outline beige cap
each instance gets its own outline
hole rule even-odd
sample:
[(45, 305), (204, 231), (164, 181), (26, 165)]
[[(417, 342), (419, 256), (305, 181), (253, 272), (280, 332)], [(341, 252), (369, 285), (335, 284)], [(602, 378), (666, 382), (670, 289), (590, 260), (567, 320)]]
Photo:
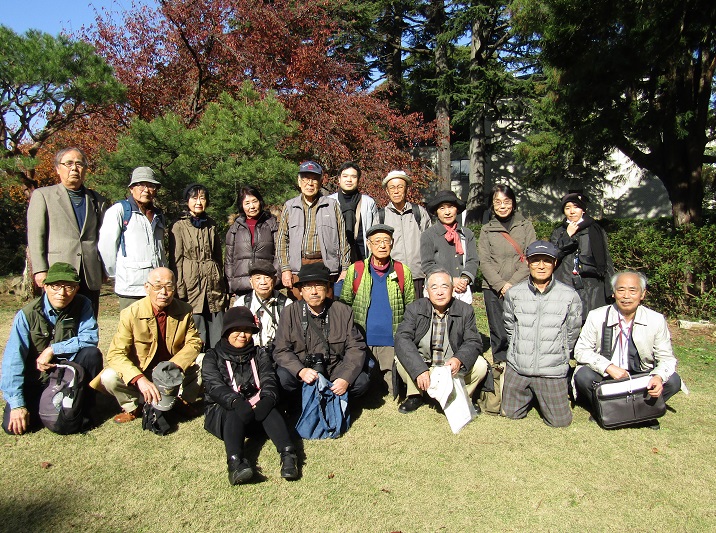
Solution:
[(412, 180), (404, 171), (400, 170), (394, 170), (389, 172), (387, 176), (382, 180), (382, 186), (385, 188), (390, 180), (397, 178), (403, 179), (407, 185), (412, 185)]

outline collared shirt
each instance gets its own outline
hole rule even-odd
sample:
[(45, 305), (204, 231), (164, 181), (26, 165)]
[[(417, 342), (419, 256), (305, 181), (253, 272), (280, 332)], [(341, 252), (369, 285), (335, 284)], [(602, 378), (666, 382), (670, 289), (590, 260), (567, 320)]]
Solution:
[(151, 370), (160, 362), (170, 360), (172, 356), (168, 349), (166, 342), (166, 332), (167, 314), (165, 310), (156, 309), (153, 305), (152, 308), (153, 312), (156, 319), (158, 332), (157, 341), (157, 348), (156, 353), (149, 367), (144, 372), (151, 375)]
[(444, 359), (445, 353), (444, 344), (446, 341), (448, 310), (441, 314), (437, 310), (433, 309), (432, 318), (431, 344), (432, 360), (432, 364), (436, 366), (440, 366), (444, 364)]
[[(278, 307), (278, 291), (274, 291), (273, 295), (263, 302), (264, 306), (268, 308), (270, 312), (267, 312), (261, 305), (261, 298), (252, 290), (249, 309), (259, 320), (260, 331), (254, 337), (254, 341), (257, 346), (265, 347), (272, 343), (276, 334), (276, 329), (282, 309)], [(234, 303), (234, 307), (244, 305), (244, 297), (238, 297)], [(292, 303), (291, 299), (286, 299), (284, 307)], [(271, 314), (275, 315), (272, 318)]]
[[(5, 400), (12, 409), (25, 406), (25, 401), (23, 392), (25, 369), (25, 365), (35, 365), (35, 361), (27, 361), (30, 347), (30, 331), (26, 316), (20, 310), (15, 316), (9, 339), (6, 345), (2, 363), (2, 377), (0, 381), (0, 386)], [(98, 326), (93, 314), (92, 306), (89, 300), (85, 299), (79, 319), (77, 336), (63, 341), (51, 344), (54, 353), (57, 358), (72, 360), (82, 348), (98, 346)], [(43, 314), (53, 326), (57, 323), (58, 312), (54, 309), (44, 294), (42, 300)]]
[(317, 254), (320, 256), (321, 252), (316, 225), (317, 221), (318, 201), (320, 197), (318, 195), (310, 205), (303, 196), (302, 199), (302, 204), (305, 220), (304, 232), (302, 244), (302, 252), (308, 256)]
[(629, 369), (629, 349), (631, 341), (631, 336), (633, 321), (628, 324), (621, 313), (618, 313), (619, 322), (618, 324), (617, 337), (611, 361), (614, 365), (624, 369)]

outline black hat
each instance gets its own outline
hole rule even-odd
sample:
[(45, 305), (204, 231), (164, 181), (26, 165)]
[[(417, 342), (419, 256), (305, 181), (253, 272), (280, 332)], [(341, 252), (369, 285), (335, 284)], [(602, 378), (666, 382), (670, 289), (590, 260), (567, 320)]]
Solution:
[(250, 263), (249, 270), (249, 275), (260, 274), (264, 274), (272, 277), (276, 276), (277, 272), (274, 266), (270, 261), (263, 259), (258, 259)]
[(313, 281), (322, 281), (330, 284), (330, 271), (321, 261), (316, 263), (303, 264), (298, 274), (298, 284)]
[(546, 241), (539, 240), (530, 244), (527, 248), (525, 254), (527, 258), (528, 258), (534, 255), (547, 255), (557, 259), (559, 250), (553, 243)]
[(574, 204), (580, 208), (584, 211), (586, 211), (586, 204), (589, 200), (585, 194), (573, 192), (574, 193), (569, 193), (562, 197), (561, 202), (562, 211), (564, 211), (566, 204), (570, 202)]
[(224, 314), (222, 329), (222, 337), (226, 336), (231, 330), (238, 329), (246, 329), (256, 333), (261, 329), (256, 325), (256, 320), (250, 309), (244, 306), (238, 306), (229, 308)]
[(458, 198), (456, 194), (452, 191), (445, 190), (443, 191), (438, 191), (435, 197), (428, 201), (426, 205), (427, 210), (431, 213), (436, 215), (437, 208), (444, 203), (450, 203), (454, 205), (458, 208), (458, 214), (464, 211), (466, 207), (466, 203)]
[(190, 197), (190, 192), (195, 189), (203, 190), (205, 192), (205, 196), (208, 201), (208, 189), (204, 185), (197, 183), (191, 183), (184, 189), (183, 193), (183, 197), (184, 201), (188, 201)]
[(369, 237), (376, 233), (382, 232), (387, 233), (393, 237), (394, 232), (394, 228), (388, 225), (384, 224), (374, 224), (368, 229), (366, 233), (366, 237)]

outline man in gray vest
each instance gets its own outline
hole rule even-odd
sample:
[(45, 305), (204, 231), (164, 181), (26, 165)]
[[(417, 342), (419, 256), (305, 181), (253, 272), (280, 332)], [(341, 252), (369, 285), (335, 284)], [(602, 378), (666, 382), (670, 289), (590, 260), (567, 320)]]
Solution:
[[(350, 264), (350, 247), (346, 237), (345, 224), (338, 201), (321, 194), (320, 190), (323, 173), (321, 166), (312, 161), (306, 161), (300, 165), (297, 183), (301, 191), (300, 195), (286, 202), (280, 217), (277, 238), (277, 252), (283, 285), (289, 290), (289, 295), (295, 300), (301, 299), (301, 291), (293, 285), (298, 281), (298, 273), (303, 265), (320, 262), (324, 264), (330, 272), (331, 284), (343, 279)], [(333, 298), (332, 285), (326, 297)]]

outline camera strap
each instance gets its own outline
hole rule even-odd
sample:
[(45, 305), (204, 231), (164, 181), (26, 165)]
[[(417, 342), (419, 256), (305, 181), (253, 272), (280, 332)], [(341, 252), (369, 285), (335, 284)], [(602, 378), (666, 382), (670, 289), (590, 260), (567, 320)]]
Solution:
[[(327, 309), (323, 320), (314, 318), (308, 310), (308, 305), (301, 299), (302, 315), (301, 319), (304, 335), (305, 345), (308, 352), (308, 327), (317, 335), (319, 340), (324, 344), (326, 356), (330, 357), (331, 353), (330, 345), (327, 340), (330, 332), (329, 314)], [(315, 323), (319, 320), (323, 323), (321, 328)]]
[[(234, 376), (233, 370), (229, 361), (225, 361), (231, 382), (231, 385), (235, 392), (240, 393), (240, 387), (237, 383)], [(251, 363), (252, 371), (254, 378), (256, 388), (260, 390), (260, 382), (256, 366), (255, 360), (253, 357), (250, 362)]]

